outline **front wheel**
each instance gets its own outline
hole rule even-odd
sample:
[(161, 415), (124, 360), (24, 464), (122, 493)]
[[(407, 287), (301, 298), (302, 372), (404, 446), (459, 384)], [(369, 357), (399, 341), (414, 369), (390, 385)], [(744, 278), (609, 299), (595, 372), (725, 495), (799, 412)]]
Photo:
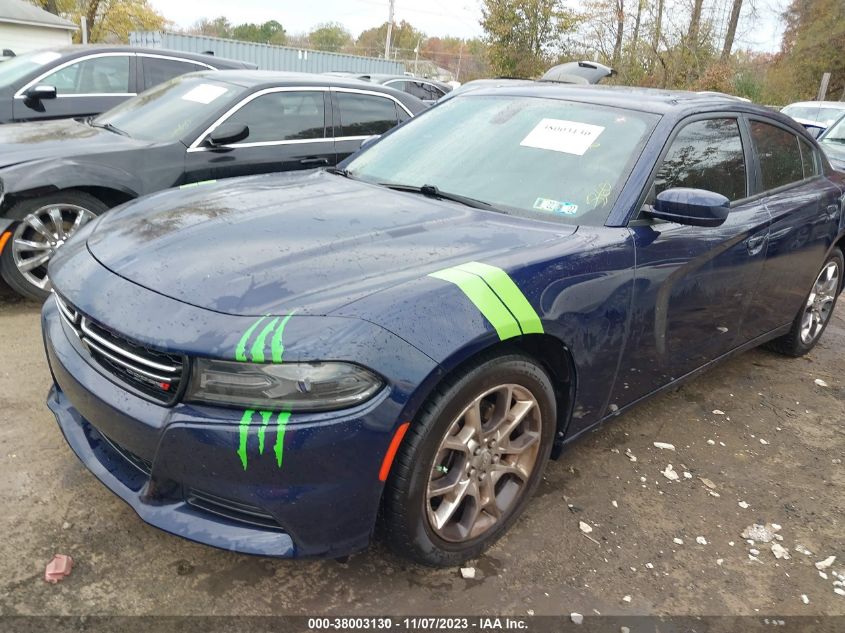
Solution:
[(808, 353), (818, 342), (831, 319), (842, 284), (845, 259), (841, 251), (835, 248), (824, 263), (801, 309), (795, 319), (789, 333), (769, 343), (771, 349), (786, 355), (798, 357)]
[(541, 478), (550, 453), (556, 428), (556, 403), (551, 381), (542, 367), (529, 358), (519, 355), (507, 355), (487, 360), (441, 385), (412, 424), (395, 462), (386, 488), (383, 507), (385, 535), (393, 550), (424, 564), (440, 566), (454, 565), (477, 556), (504, 534), (520, 515)]
[(49, 295), (50, 289), (47, 267), (50, 260), (57, 250), (84, 225), (107, 210), (108, 206), (93, 196), (80, 191), (65, 191), (42, 197), (23, 200), (9, 210), (8, 217), (18, 220), (0, 258), (0, 274), (11, 288), (25, 297), (42, 301)]

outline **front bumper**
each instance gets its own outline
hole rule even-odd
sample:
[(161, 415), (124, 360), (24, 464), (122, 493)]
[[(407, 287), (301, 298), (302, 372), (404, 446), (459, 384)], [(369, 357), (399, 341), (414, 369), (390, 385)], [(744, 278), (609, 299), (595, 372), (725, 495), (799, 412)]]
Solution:
[(259, 422), (248, 428), (248, 468), (244, 468), (238, 455), (240, 411), (180, 404), (168, 408), (130, 393), (94, 367), (95, 362), (71, 341), (72, 332), (60, 318), (54, 299), (47, 300), (41, 316), (45, 347), (55, 383), (47, 400), (70, 447), (97, 478), (132, 507), (144, 521), (163, 530), (205, 544), (239, 552), (278, 557), (316, 556), (339, 557), (367, 547), (374, 526), (382, 487), (377, 475), (397, 421), (388, 388), (363, 406), (341, 413), (292, 415), (284, 436), (284, 462), (280, 469), (273, 452), (274, 430), (266, 429), (265, 451), (258, 453)]

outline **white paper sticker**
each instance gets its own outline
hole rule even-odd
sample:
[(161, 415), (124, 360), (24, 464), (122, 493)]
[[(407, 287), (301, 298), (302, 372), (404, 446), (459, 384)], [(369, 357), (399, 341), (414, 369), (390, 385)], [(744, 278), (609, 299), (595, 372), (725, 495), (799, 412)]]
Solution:
[(541, 120), (529, 134), (521, 141), (520, 145), (530, 147), (578, 155), (583, 155), (594, 143), (605, 128), (600, 126), (585, 123), (556, 119), (546, 118)]
[(46, 51), (35, 55), (31, 58), (33, 62), (39, 65), (44, 65), (52, 62), (60, 58), (62, 56), (58, 52)]
[(227, 91), (226, 87), (208, 84), (200, 84), (181, 97), (182, 99), (203, 104), (209, 104)]

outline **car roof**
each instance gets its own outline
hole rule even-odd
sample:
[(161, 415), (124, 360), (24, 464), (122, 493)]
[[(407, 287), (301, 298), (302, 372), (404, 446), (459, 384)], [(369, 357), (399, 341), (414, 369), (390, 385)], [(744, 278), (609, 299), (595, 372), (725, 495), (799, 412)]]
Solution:
[(787, 108), (795, 106), (800, 107), (817, 107), (819, 108), (824, 107), (845, 110), (845, 102), (839, 101), (805, 101), (801, 102), (795, 102), (783, 107)]
[(48, 47), (44, 49), (72, 58), (93, 53), (112, 53), (116, 52), (139, 53), (153, 55), (177, 57), (207, 63), (216, 67), (243, 68), (255, 68), (256, 64), (200, 53), (195, 53), (164, 49), (129, 46), (104, 45), (96, 44), (87, 44), (56, 47)]
[(482, 88), (457, 95), (456, 98), (468, 98), (489, 95), (501, 95), (539, 97), (590, 103), (641, 111), (662, 115), (674, 112), (680, 113), (703, 108), (754, 111), (767, 115), (776, 114), (770, 109), (747, 102), (739, 98), (724, 94), (619, 86), (566, 84), (547, 82), (515, 82)]

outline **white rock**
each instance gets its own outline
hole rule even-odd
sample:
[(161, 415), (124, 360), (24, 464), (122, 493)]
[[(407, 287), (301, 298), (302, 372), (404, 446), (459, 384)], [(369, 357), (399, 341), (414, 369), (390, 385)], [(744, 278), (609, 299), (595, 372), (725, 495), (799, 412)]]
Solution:
[(582, 614), (575, 612), (570, 613), (570, 618), (572, 622), (579, 625), (583, 623), (584, 616)]
[(711, 480), (707, 478), (705, 478), (699, 477), (699, 480), (708, 488), (712, 490), (716, 488), (716, 487), (715, 483)]
[(680, 538), (675, 537), (673, 540), (674, 543), (679, 545), (683, 545), (684, 543), (684, 541)]
[(760, 551), (759, 550), (755, 548), (751, 548), (749, 551), (750, 554), (754, 556), (758, 556), (760, 553)]
[(772, 523), (771, 526), (774, 531), (779, 531), (783, 528), (782, 527), (781, 525), (776, 523)]
[(829, 385), (827, 382), (822, 379), (815, 379), (814, 383), (818, 386), (823, 387), (828, 387)]
[(844, 589), (840, 587), (835, 587), (834, 590), (835, 593), (842, 596), (845, 596), (845, 589)]
[(677, 481), (679, 478), (679, 476), (670, 463), (662, 472), (663, 476), (672, 481)]
[(776, 530), (769, 524), (765, 525), (753, 524), (750, 526), (746, 527), (742, 534), (743, 538), (764, 543), (770, 543), (774, 538), (774, 534)]
[(823, 570), (828, 568), (836, 561), (836, 556), (830, 556), (822, 561), (815, 562), (815, 567), (819, 570)]
[(625, 453), (625, 454), (631, 462), (635, 462), (637, 461), (637, 457), (633, 454), (629, 448), (626, 448)]
[(653, 444), (656, 448), (674, 451), (676, 450), (674, 445), (670, 443), (660, 442), (654, 442)]
[(716, 442), (714, 440), (710, 439), (708, 439), (707, 442), (707, 444), (712, 446), (715, 445)]
[(527, 609), (526, 613), (530, 616), (534, 616), (535, 613), (533, 609)]
[(762, 438), (759, 439), (761, 440), (759, 440), (762, 445), (768, 445), (769, 443), (768, 441)]
[[(818, 571), (819, 576), (823, 579), (827, 580), (828, 579), (828, 575), (823, 571)], [(834, 584), (836, 584), (835, 582)]]
[(728, 545), (731, 547), (733, 547), (735, 545), (734, 541), (729, 541)]
[(802, 602), (806, 605), (807, 604), (810, 602), (808, 597), (806, 594), (802, 594), (801, 597)]
[(621, 626), (620, 629), (620, 633), (630, 633), (630, 628), (625, 626)]
[(618, 502), (616, 500), (612, 500), (612, 505), (614, 508), (618, 508)]
[(722, 411), (718, 409), (715, 409), (711, 412), (715, 415), (725, 415), (725, 412)]
[(723, 564), (723, 560), (725, 559), (720, 558), (716, 560), (717, 565), (721, 566)]
[(771, 544), (771, 550), (776, 559), (790, 559), (790, 557), (787, 549), (778, 543), (776, 542)]
[(747, 509), (749, 506), (749, 504), (747, 502), (743, 501), (739, 501), (738, 504), (739, 507), (743, 509)]
[(71, 528), (72, 526), (72, 524), (66, 521), (62, 523), (62, 529), (66, 530)]
[(631, 602), (632, 598), (630, 595), (625, 595), (622, 599), (624, 602), (629, 603)]
[(797, 544), (794, 548), (795, 551), (808, 556), (812, 555), (811, 551), (801, 544)]
[(712, 496), (717, 498), (721, 497), (719, 493), (712, 490), (708, 490), (708, 493)]
[(473, 567), (463, 567), (459, 569), (463, 579), (474, 579), (476, 576), (476, 569)]
[(579, 521), (579, 527), (582, 532), (586, 534), (590, 534), (593, 530), (592, 526), (583, 521)]
[(706, 545), (708, 544), (706, 538), (702, 536), (698, 536), (697, 538), (696, 536), (696, 542), (701, 545)]
[(654, 565), (652, 563), (648, 562), (645, 565), (647, 569), (654, 569)]
[(690, 472), (686, 471), (684, 471), (683, 474), (685, 479), (690, 479), (692, 478), (692, 474)]

